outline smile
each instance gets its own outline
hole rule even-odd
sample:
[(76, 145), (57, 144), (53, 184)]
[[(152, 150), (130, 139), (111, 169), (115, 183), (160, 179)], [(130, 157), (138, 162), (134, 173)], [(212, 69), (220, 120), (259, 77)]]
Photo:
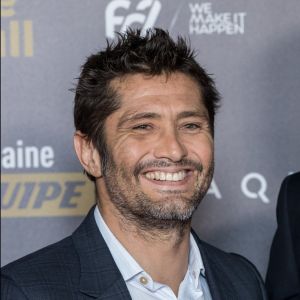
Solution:
[(160, 171), (150, 172), (145, 173), (145, 177), (152, 180), (163, 181), (180, 181), (184, 179), (187, 176), (188, 172), (184, 170), (177, 172), (164, 172)]

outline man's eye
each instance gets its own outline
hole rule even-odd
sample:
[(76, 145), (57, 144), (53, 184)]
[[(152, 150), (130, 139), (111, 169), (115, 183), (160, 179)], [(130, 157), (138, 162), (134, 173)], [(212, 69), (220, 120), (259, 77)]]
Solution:
[(187, 129), (192, 129), (190, 130), (197, 129), (198, 129), (202, 127), (198, 124), (192, 123), (187, 123), (189, 124), (185, 124), (184, 127)]
[(152, 128), (151, 125), (147, 124), (139, 124), (141, 125), (137, 125), (132, 128), (135, 130), (148, 130)]

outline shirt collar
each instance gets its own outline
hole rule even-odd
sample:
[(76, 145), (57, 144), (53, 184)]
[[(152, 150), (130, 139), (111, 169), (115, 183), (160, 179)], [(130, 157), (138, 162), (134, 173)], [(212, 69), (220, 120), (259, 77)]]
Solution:
[[(157, 289), (161, 287), (161, 284), (153, 282), (151, 278), (136, 261), (128, 252), (125, 248), (114, 235), (109, 228), (102, 217), (100, 212), (97, 206), (96, 206), (94, 211), (94, 215), (98, 228), (102, 235), (112, 255), (114, 260), (122, 275), (125, 281), (129, 281), (132, 279), (137, 278), (139, 274), (144, 273), (150, 280), (150, 285), (153, 289)], [(190, 233), (190, 247), (189, 260), (188, 271), (191, 278), (194, 284), (195, 288), (198, 288), (200, 284), (200, 280), (199, 279), (200, 275), (205, 276), (205, 271), (200, 251), (194, 238)]]
[(193, 282), (195, 288), (198, 288), (200, 284), (200, 276), (201, 274), (204, 278), (205, 276), (205, 271), (203, 262), (199, 248), (192, 234), (190, 234), (190, 246), (189, 261), (188, 272), (189, 272)]
[(130, 280), (130, 279), (143, 271), (141, 267), (128, 252), (111, 231), (103, 219), (97, 206), (96, 205), (94, 212), (94, 216), (98, 227), (112, 255), (114, 260), (122, 275), (125, 281)]

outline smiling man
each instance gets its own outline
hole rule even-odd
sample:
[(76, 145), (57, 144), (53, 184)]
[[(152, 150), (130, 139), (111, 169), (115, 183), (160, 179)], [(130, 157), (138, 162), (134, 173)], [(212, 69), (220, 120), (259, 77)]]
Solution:
[(213, 81), (195, 60), (194, 55), (182, 37), (175, 42), (164, 30), (155, 29), (142, 36), (139, 30), (129, 30), (103, 51), (89, 57), (83, 68), (76, 90), (74, 114), (76, 131), (74, 137), (75, 151), (88, 177), (95, 182), (98, 199), (97, 204), (72, 236), (9, 265), (2, 270), (2, 299), (134, 299), (139, 300), (162, 299), (231, 299), (251, 300), (266, 299), (262, 282), (255, 268), (244, 258), (221, 251), (201, 241), (191, 229), (192, 215), (208, 190), (213, 174), (213, 139), (215, 110), (218, 105), (219, 97)]

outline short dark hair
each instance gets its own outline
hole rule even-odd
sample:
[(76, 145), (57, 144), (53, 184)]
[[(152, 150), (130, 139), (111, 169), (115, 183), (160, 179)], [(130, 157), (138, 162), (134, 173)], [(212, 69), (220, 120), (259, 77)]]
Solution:
[[(178, 36), (177, 43), (172, 39), (167, 31), (158, 28), (150, 29), (143, 35), (139, 29), (129, 29), (124, 33), (118, 33), (116, 42), (111, 42), (107, 41), (107, 45), (106, 49), (88, 57), (86, 62), (82, 67), (82, 69), (75, 92), (74, 120), (76, 130), (80, 130), (93, 144), (99, 152), (104, 165), (107, 154), (104, 132), (104, 124), (107, 117), (120, 107), (120, 96), (117, 91), (113, 89), (111, 84), (112, 80), (128, 75), (141, 73), (147, 75), (152, 76), (164, 74), (168, 75), (178, 71), (185, 74), (195, 80), (198, 84), (203, 97), (204, 104), (208, 112), (212, 135), (214, 131), (214, 119), (216, 110), (219, 104), (220, 97), (213, 80), (200, 65), (196, 62), (194, 53), (184, 38)], [(88, 174), (89, 178), (93, 180), (96, 179)]]

